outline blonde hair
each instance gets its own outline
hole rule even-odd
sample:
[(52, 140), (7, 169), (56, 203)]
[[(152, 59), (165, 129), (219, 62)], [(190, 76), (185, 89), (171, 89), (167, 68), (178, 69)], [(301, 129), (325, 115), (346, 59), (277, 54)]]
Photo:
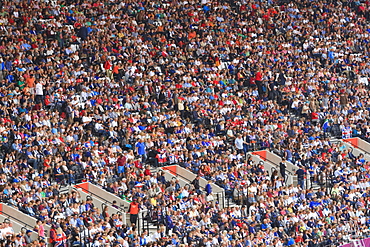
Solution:
[(62, 234), (63, 232), (62, 228), (60, 227), (59, 226), (56, 230), (57, 235), (58, 234)]

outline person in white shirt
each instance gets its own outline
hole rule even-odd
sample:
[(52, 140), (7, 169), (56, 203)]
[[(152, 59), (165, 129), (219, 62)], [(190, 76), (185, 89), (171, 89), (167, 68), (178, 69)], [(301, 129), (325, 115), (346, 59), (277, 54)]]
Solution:
[(36, 103), (40, 103), (42, 102), (43, 94), (44, 94), (43, 91), (43, 83), (40, 81), (36, 83), (35, 89), (35, 93), (36, 97), (35, 99)]
[(184, 188), (182, 192), (181, 193), (182, 197), (185, 198), (189, 197), (189, 192)]
[(90, 116), (83, 116), (82, 118), (82, 122), (85, 124), (87, 124), (91, 122), (92, 121), (92, 117)]
[(239, 154), (242, 153), (243, 153), (244, 145), (243, 145), (244, 143), (244, 139), (243, 141), (242, 135), (239, 134), (235, 140), (235, 146)]
[(3, 222), (3, 227), (1, 231), (3, 239), (4, 239), (9, 236), (13, 236), (15, 233), (10, 222)]

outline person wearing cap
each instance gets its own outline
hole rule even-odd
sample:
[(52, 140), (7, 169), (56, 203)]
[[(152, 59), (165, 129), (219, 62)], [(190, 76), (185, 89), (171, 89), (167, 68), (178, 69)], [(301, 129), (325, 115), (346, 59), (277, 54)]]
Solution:
[(96, 239), (92, 245), (93, 247), (97, 247), (104, 246), (105, 242), (104, 238), (100, 237), (96, 238)]
[(15, 241), (14, 242), (16, 246), (23, 246), (25, 245), (25, 241), (22, 235), (21, 234), (17, 234), (16, 237)]
[(25, 235), (24, 238), (26, 244), (30, 244), (33, 242), (32, 235), (31, 237), (32, 233), (32, 232), (31, 230), (27, 230)]

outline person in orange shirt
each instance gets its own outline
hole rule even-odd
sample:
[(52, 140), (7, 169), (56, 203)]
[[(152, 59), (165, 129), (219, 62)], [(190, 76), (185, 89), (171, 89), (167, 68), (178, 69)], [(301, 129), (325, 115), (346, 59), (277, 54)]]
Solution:
[(196, 35), (197, 35), (195, 31), (193, 30), (194, 31), (190, 31), (188, 35), (188, 39), (190, 40), (196, 37)]
[(35, 90), (35, 78), (32, 73), (31, 75), (30, 73), (30, 76), (26, 78), (26, 84), (29, 89), (29, 91), (31, 95), (32, 99), (34, 96), (35, 92), (34, 88)]
[(113, 74), (115, 74), (115, 75), (119, 73), (119, 68), (118, 64), (115, 64), (113, 67)]
[(135, 224), (136, 226), (138, 215), (140, 210), (140, 206), (138, 202), (137, 203), (137, 198), (134, 198), (132, 202), (131, 201), (130, 206), (128, 212), (130, 215), (130, 219), (131, 225)]

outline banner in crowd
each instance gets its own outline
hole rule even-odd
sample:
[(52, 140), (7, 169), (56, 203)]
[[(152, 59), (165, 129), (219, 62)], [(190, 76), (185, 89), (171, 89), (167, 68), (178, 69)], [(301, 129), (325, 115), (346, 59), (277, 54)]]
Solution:
[(368, 239), (358, 240), (357, 240), (348, 244), (343, 245), (340, 247), (369, 247), (370, 245), (370, 238), (366, 238)]

